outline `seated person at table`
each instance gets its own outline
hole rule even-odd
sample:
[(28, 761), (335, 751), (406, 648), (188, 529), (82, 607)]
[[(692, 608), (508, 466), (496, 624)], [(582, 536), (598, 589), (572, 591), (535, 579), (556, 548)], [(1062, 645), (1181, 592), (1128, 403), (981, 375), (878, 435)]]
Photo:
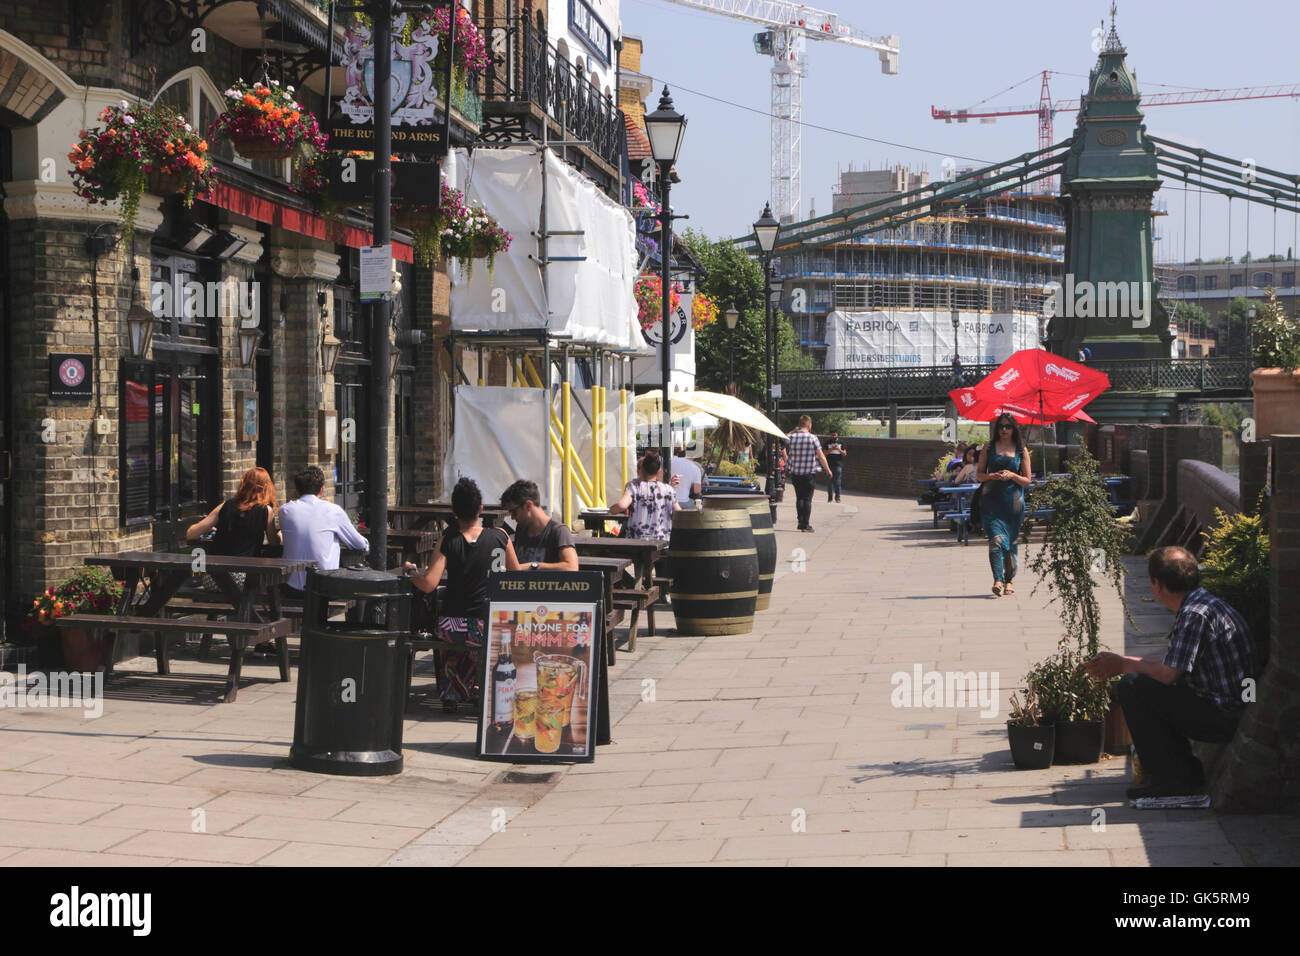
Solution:
[(1225, 743), (1231, 741), (1244, 710), (1243, 683), (1256, 675), (1253, 637), (1247, 624), (1238, 612), (1200, 586), (1197, 559), (1183, 547), (1169, 546), (1152, 551), (1147, 561), (1151, 592), (1158, 604), (1177, 614), (1161, 659), (1141, 659), (1103, 651), (1085, 663), (1086, 671), (1096, 679), (1124, 674), (1114, 690), (1148, 779), (1147, 785), (1128, 789), (1129, 800), (1205, 794), (1204, 769), (1191, 750), (1189, 740)]
[(540, 506), (540, 493), (536, 483), (525, 479), (520, 479), (511, 484), (501, 495), (501, 505), (509, 514), (516, 527), (513, 539), (514, 549), (521, 569), (578, 571), (579, 563), (571, 532), (566, 526), (551, 518)]
[(671, 472), (674, 477), (681, 476), (680, 483), (674, 482), (678, 502), (684, 506), (692, 506), (692, 500), (700, 498), (704, 479), (704, 471), (695, 461), (685, 456), (684, 445), (678, 443), (675, 447), (671, 461)]
[[(265, 537), (273, 543), (280, 543), (281, 535), (272, 523), (276, 513), (276, 495), (270, 476), (263, 468), (255, 467), (245, 472), (235, 496), (217, 507), (205, 518), (189, 527), (186, 532), (186, 541), (194, 541), (216, 527), (215, 537), (207, 549), (211, 554), (221, 556), (255, 556)], [(210, 575), (204, 575), (203, 586), (206, 591), (221, 591)], [(234, 572), (231, 576), (237, 587), (243, 588), (245, 581), (245, 574)]]
[(978, 450), (975, 445), (967, 448), (961, 466), (953, 480), (955, 484), (963, 484), (974, 481), (978, 463)]
[[(412, 573), (412, 584), (427, 594), (438, 587), (445, 569), (447, 576), (446, 596), (440, 601), (435, 630), (436, 639), (471, 646), (483, 647), (487, 630), (489, 574), (495, 569), (518, 570), (519, 566), (512, 543), (502, 528), (482, 528), (482, 497), (479, 487), (471, 478), (462, 477), (452, 491), (452, 509), (458, 526), (442, 538), (439, 551), (427, 569), (417, 572), (415, 565), (408, 562), (403, 567)], [(454, 708), (457, 701), (474, 699), (478, 662), (474, 655), (466, 651), (451, 651), (441, 656), (438, 684), (444, 706)]]
[[(323, 472), (318, 466), (310, 466), (294, 476), (294, 484), (299, 497), (280, 508), (279, 522), (283, 537), (284, 559), (316, 561), (317, 570), (333, 570), (339, 567), (340, 543), (352, 549), (368, 552), (370, 543), (356, 530), (346, 512), (337, 505), (319, 497), (325, 481)], [(289, 597), (302, 597), (307, 572), (299, 571), (293, 574), (283, 589)]]
[[(628, 482), (620, 499), (610, 507), (610, 514), (628, 513), (626, 537), (667, 541), (670, 537), (673, 512), (682, 510), (672, 486), (662, 481), (662, 466), (660, 454), (649, 450), (638, 463), (639, 479)], [(680, 476), (673, 475), (675, 484)]]
[(954, 456), (946, 467), (945, 474), (945, 478), (952, 479), (959, 470), (963, 467), (965, 459), (965, 454), (967, 450), (967, 445), (964, 441), (957, 444), (955, 451)]

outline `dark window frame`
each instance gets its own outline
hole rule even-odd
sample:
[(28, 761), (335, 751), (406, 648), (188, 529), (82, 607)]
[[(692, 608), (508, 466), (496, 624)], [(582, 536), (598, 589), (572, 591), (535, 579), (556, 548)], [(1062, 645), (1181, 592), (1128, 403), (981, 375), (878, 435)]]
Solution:
[[(609, 27), (586, 0), (568, 0), (568, 22), (570, 33), (574, 36), (607, 68), (612, 65), (612, 34)], [(604, 49), (597, 38), (592, 37), (581, 28), (575, 15), (576, 11), (580, 6), (582, 8), (588, 20), (597, 24), (604, 33)]]
[[(157, 417), (153, 414), (156, 365), (153, 361), (133, 359), (122, 359), (119, 364), (119, 526), (127, 528), (140, 528), (150, 526), (157, 518), (157, 505), (154, 474), (156, 463), (153, 459), (156, 445)], [(143, 478), (146, 486), (147, 514), (140, 516), (130, 516), (129, 511), (128, 467), (126, 434), (127, 422), (127, 380), (136, 381), (146, 379), (146, 401), (148, 430), (146, 467)]]

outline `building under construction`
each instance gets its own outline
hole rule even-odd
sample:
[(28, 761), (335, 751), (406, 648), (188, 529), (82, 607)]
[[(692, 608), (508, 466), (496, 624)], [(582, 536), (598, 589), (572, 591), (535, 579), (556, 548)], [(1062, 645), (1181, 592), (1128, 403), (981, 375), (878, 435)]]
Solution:
[[(804, 349), (822, 367), (948, 364), (957, 353), (964, 361), (999, 361), (1003, 350), (1037, 346), (1052, 283), (1061, 281), (1064, 256), (1065, 222), (1056, 196), (1031, 190), (1010, 192), (982, 200), (941, 202), (923, 217), (895, 225), (886, 219), (876, 231), (832, 244), (798, 247), (781, 255), (778, 270), (783, 280), (782, 307), (795, 328)], [(896, 167), (878, 171), (843, 171), (832, 204), (836, 211), (904, 192), (928, 181), (927, 176)], [(844, 317), (865, 314), (877, 317), (864, 327), (887, 333), (892, 340), (882, 349), (835, 354), (836, 332)], [(955, 311), (963, 324), (954, 343), (951, 318)], [(992, 332), (995, 328), (1006, 334), (1004, 343)]]

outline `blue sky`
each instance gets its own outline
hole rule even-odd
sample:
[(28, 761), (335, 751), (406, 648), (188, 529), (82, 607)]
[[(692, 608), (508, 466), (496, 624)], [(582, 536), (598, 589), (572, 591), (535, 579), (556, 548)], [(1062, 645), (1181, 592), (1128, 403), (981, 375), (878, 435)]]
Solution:
[[(1012, 107), (1037, 103), (1042, 69), (1078, 75), (1051, 77), (1052, 98), (1077, 97), (1095, 60), (1091, 32), (1108, 13), (1109, 2), (958, 2), (927, 0), (905, 4), (870, 4), (855, 0), (817, 0), (816, 4), (871, 35), (897, 34), (901, 39), (900, 73), (885, 77), (874, 53), (832, 43), (809, 44), (810, 75), (803, 82), (804, 122), (935, 151), (920, 152), (804, 128), (802, 212), (812, 197), (819, 215), (831, 211), (831, 189), (840, 167), (877, 168), (896, 162), (927, 169), (937, 179), (944, 156), (996, 162), (1038, 148), (1034, 116), (1000, 118), (994, 123), (947, 124), (930, 118), (930, 106), (966, 107), (1033, 75), (1035, 79), (992, 101)], [(623, 31), (645, 40), (643, 71), (657, 80), (651, 110), (665, 81), (689, 123), (677, 168), (684, 181), (672, 191), (673, 207), (691, 217), (687, 224), (716, 237), (748, 231), (769, 194), (769, 119), (687, 91), (694, 90), (767, 113), (770, 107), (770, 59), (753, 52), (752, 37), (760, 26), (713, 13), (699, 12), (659, 0), (622, 0)], [(1300, 82), (1296, 43), (1300, 35), (1300, 4), (1280, 0), (1226, 4), (1204, 0), (1122, 0), (1116, 22), (1142, 93), (1167, 92), (1171, 87), (1228, 88)], [(1145, 112), (1149, 132), (1276, 169), (1300, 172), (1300, 98), (1281, 98), (1246, 102), (1155, 107)], [(1166, 200), (1170, 214), (1159, 222), (1158, 262), (1187, 258), (1241, 255), (1246, 248), (1244, 203), (1232, 202), (1232, 240), (1229, 248), (1227, 199), (1206, 192), (1198, 230), (1197, 195), (1188, 196), (1188, 226), (1183, 223), (1183, 193), (1171, 183), (1156, 194)], [(1250, 217), (1251, 253), (1258, 258), (1273, 251), (1273, 211), (1256, 206)], [(1295, 216), (1277, 213), (1277, 252), (1285, 256), (1294, 234)], [(1075, 112), (1056, 117), (1055, 140), (1072, 132)]]

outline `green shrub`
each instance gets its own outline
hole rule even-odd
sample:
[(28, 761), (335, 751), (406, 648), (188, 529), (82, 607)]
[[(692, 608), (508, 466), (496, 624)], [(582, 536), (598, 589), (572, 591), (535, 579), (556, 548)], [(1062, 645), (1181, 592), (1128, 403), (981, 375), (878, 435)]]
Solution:
[(1202, 586), (1238, 611), (1252, 628), (1257, 643), (1268, 637), (1270, 597), (1269, 576), (1269, 538), (1265, 522), (1260, 515), (1228, 514), (1215, 508), (1216, 525), (1209, 531), (1203, 533), (1206, 543), (1201, 575)]
[(1294, 318), (1288, 318), (1273, 288), (1269, 286), (1266, 290), (1266, 300), (1251, 329), (1256, 365), (1262, 368), (1278, 368), (1284, 371), (1294, 371), (1300, 368), (1300, 323)]

